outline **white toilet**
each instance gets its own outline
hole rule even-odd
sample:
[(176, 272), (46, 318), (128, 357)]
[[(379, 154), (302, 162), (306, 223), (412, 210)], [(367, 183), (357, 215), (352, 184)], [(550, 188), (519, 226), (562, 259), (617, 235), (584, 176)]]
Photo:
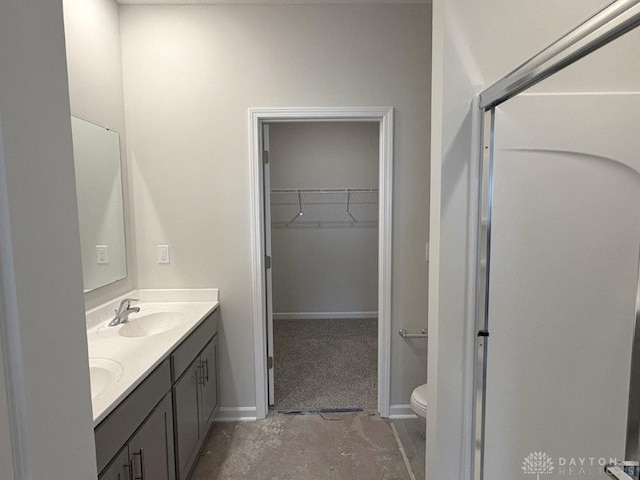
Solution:
[(427, 385), (426, 383), (415, 388), (412, 393), (410, 401), (410, 405), (413, 411), (419, 416), (426, 419), (427, 411)]

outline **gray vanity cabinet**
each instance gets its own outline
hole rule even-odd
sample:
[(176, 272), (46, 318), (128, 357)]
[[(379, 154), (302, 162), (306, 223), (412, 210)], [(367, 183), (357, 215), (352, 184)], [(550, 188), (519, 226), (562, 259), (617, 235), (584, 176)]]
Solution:
[(119, 452), (106, 470), (100, 475), (99, 480), (175, 480), (175, 467), (173, 449), (174, 442), (173, 431), (172, 399), (170, 394), (166, 394), (164, 398), (144, 421), (136, 432)]
[[(172, 411), (170, 362), (165, 360), (106, 418), (95, 428), (97, 467), (98, 472), (102, 472), (107, 468), (112, 469), (113, 459), (120, 456), (124, 447), (128, 447), (135, 438), (140, 434), (140, 439), (144, 438), (144, 432), (150, 429), (155, 429), (156, 422), (168, 424), (162, 438), (169, 450), (173, 444)], [(157, 447), (143, 447), (153, 452)], [(169, 463), (173, 463), (173, 453), (169, 459)]]
[(130, 480), (129, 467), (130, 464), (129, 457), (128, 447), (125, 446), (118, 454), (109, 467), (100, 475), (99, 480)]
[(180, 378), (173, 385), (176, 450), (179, 480), (184, 480), (188, 477), (206, 437), (218, 407), (217, 362), (217, 336), (214, 336), (198, 354)]
[(199, 433), (199, 405), (200, 373), (201, 369), (199, 357), (192, 363), (180, 379), (174, 384), (173, 393), (175, 404), (176, 450), (179, 478), (183, 480), (188, 473), (192, 462), (197, 452)]
[(186, 480), (192, 471), (218, 408), (217, 326), (220, 314), (217, 308), (151, 373), (95, 429), (97, 468), (100, 473), (99, 480)]
[(130, 463), (134, 479), (147, 480), (175, 480), (175, 467), (173, 449), (174, 442), (173, 429), (172, 402), (171, 395), (167, 394), (163, 400), (146, 420), (129, 442), (129, 449)]
[(218, 407), (217, 327), (220, 313), (217, 308), (171, 355), (173, 382), (175, 449), (178, 480), (186, 480), (193, 469)]

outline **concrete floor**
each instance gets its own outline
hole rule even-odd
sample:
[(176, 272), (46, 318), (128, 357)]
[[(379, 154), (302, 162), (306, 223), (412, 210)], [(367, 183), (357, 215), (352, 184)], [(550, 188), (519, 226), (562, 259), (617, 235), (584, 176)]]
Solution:
[(426, 437), (426, 421), (422, 418), (411, 418), (405, 419), (390, 420), (394, 426), (398, 435), (398, 438), (403, 448), (412, 473), (417, 480), (425, 478), (425, 459)]
[(215, 423), (191, 480), (325, 480), (411, 480), (389, 423), (370, 412), (355, 412), (353, 413), (290, 415), (274, 413), (264, 420), (252, 422)]

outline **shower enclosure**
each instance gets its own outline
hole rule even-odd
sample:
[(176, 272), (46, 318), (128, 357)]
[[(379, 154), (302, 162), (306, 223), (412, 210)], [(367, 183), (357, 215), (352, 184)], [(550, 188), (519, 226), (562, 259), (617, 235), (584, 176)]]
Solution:
[[(640, 64), (640, 28), (640, 0), (616, 1), (475, 98), (480, 178), (477, 220), (478, 250), (476, 266), (476, 340), (474, 478), (490, 480), (584, 478), (638, 478), (633, 462), (639, 460), (638, 444), (640, 415), (640, 325), (636, 320), (639, 310), (640, 208), (640, 88), (620, 90), (620, 77), (629, 76), (628, 65)], [(605, 59), (621, 58), (618, 72), (592, 74)]]

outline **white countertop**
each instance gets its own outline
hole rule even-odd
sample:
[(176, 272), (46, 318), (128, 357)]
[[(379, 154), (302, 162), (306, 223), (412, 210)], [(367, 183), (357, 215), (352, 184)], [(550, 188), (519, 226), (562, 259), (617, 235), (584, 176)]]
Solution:
[[(105, 418), (198, 326), (218, 305), (218, 289), (198, 289), (196, 290), (136, 290), (86, 312), (89, 361), (92, 373), (92, 397), (94, 428)], [(135, 320), (151, 313), (160, 313), (172, 322), (174, 313), (179, 319), (169, 330), (147, 336), (125, 336), (124, 334), (136, 327)], [(106, 325), (113, 317), (113, 312), (123, 298), (139, 298), (140, 302), (135, 302), (131, 304), (140, 308), (140, 314), (130, 314), (130, 322), (112, 327)], [(101, 375), (101, 367), (110, 370), (110, 374)]]

